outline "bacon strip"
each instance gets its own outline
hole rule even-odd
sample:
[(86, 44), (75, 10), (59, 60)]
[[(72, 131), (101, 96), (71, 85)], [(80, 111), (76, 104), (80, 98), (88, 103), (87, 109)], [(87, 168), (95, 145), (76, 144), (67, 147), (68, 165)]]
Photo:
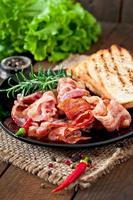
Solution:
[[(94, 97), (84, 97), (84, 99), (91, 104), (92, 103), (94, 107), (92, 111), (93, 114), (96, 119), (102, 123), (105, 128), (109, 131), (119, 130), (119, 128), (124, 128), (129, 127), (129, 126), (131, 122), (131, 117), (128, 111), (120, 104), (113, 99), (109, 101), (106, 103), (100, 98), (96, 96), (92, 96)], [(95, 107), (94, 105), (95, 103)]]
[(89, 92), (82, 87), (84, 86), (80, 84), (70, 78), (61, 78), (58, 83), (57, 91), (58, 93), (58, 101), (59, 103), (65, 100), (65, 99), (72, 98), (78, 98), (84, 96), (88, 96), (89, 94)]
[(40, 122), (41, 121), (47, 121), (52, 120), (53, 117), (56, 116), (57, 111), (56, 106), (57, 102), (53, 92), (49, 91), (44, 93), (43, 94), (39, 92), (33, 94), (25, 97), (18, 95), (17, 99), (14, 103), (11, 114), (13, 119), (17, 125), (21, 126), (25, 123), (26, 119), (30, 118), (34, 121)]
[(91, 124), (94, 122), (94, 118), (91, 111), (90, 106), (84, 99), (80, 98), (73, 99), (71, 98), (65, 100), (58, 105), (59, 109), (61, 109), (66, 115), (69, 120), (71, 120), (71, 126), (80, 129), (88, 128), (93, 125)]
[(26, 117), (33, 119), (31, 120), (39, 122), (42, 121), (48, 121), (52, 119), (56, 114), (57, 111), (56, 106), (57, 102), (55, 97), (52, 91), (47, 91), (49, 92), (45, 92), (41, 97), (32, 104), (25, 110), (24, 109), (24, 114), (28, 116)]
[(11, 114), (12, 118), (14, 121), (18, 126), (22, 126), (25, 122), (27, 118), (27, 117), (23, 112), (24, 110), (28, 108), (29, 104), (33, 103), (42, 96), (42, 93), (41, 92), (37, 92), (35, 93), (34, 93), (25, 97), (21, 96), (23, 95), (18, 94), (17, 96), (17, 100), (14, 101), (14, 105), (12, 109)]
[(74, 119), (82, 113), (86, 112), (84, 111), (90, 110), (90, 106), (84, 99), (80, 98), (72, 99), (74, 98), (69, 98), (58, 104), (58, 108), (63, 111), (66, 115), (68, 119), (72, 120)]
[(46, 122), (42, 122), (39, 127), (37, 123), (31, 125), (29, 128), (28, 132), (28, 136), (31, 137), (39, 139), (43, 139), (48, 137), (49, 140), (54, 141), (62, 141), (66, 143), (70, 143), (72, 144), (77, 142), (81, 140), (86, 140), (91, 138), (89, 137), (85, 137), (81, 136), (81, 132), (77, 124), (73, 124), (69, 121), (59, 120), (54, 120), (56, 121)]
[(73, 130), (69, 128), (65, 127), (60, 127), (56, 128), (50, 132), (48, 136), (49, 140), (54, 141), (62, 141), (69, 144), (73, 144), (77, 143), (77, 142), (82, 140), (86, 140), (90, 139), (89, 137), (85, 137), (81, 136), (81, 131), (77, 130)]

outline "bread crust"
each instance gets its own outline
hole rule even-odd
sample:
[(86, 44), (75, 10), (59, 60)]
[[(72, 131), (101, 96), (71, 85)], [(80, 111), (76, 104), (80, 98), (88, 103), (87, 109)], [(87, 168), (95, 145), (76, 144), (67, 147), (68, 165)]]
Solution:
[(133, 108), (133, 57), (131, 53), (127, 50), (126, 49), (114, 44), (108, 49), (100, 50), (97, 52), (87, 57), (83, 60), (75, 65), (76, 66), (71, 66), (69, 70), (73, 71), (72, 72), (72, 77), (77, 80), (80, 81), (85, 84), (86, 87), (95, 94), (105, 98), (113, 98), (123, 105), (127, 108)]

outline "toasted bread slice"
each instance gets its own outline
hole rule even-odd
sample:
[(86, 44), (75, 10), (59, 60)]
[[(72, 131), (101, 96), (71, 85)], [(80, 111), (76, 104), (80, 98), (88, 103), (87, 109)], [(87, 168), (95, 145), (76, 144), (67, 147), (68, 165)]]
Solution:
[(72, 71), (73, 78), (84, 83), (89, 90), (90, 90), (94, 93), (102, 97), (108, 98), (112, 98), (116, 99), (119, 103), (123, 104), (126, 108), (130, 108), (133, 107), (133, 57), (129, 51), (123, 48), (116, 45), (113, 45), (108, 49), (101, 50), (94, 54), (86, 58), (75, 66), (70, 68)]

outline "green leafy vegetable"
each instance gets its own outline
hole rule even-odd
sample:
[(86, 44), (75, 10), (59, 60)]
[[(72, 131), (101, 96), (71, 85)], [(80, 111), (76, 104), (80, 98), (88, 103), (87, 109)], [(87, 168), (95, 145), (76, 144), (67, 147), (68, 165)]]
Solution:
[(97, 41), (99, 34), (100, 36), (101, 31), (100, 27), (95, 18), (78, 3), (74, 3), (73, 0), (27, 0), (29, 1), (21, 0), (0, 0), (0, 59), (13, 54), (17, 52), (21, 53), (22, 52), (27, 51), (31, 52), (36, 60), (42, 60), (47, 59), (54, 62), (62, 60), (68, 56), (71, 53), (79, 52), (80, 53), (90, 48), (92, 43)]
[(27, 0), (29, 1), (21, 0), (0, 0), (0, 59), (1, 59), (12, 54), (16, 52), (23, 52), (25, 51), (24, 46), (24, 39), (28, 30), (29, 23), (31, 22), (35, 15), (39, 13), (42, 9), (42, 7), (41, 0), (38, 1), (34, 0)]
[(54, 62), (59, 61), (65, 58), (72, 52), (78, 52), (80, 53), (84, 51), (89, 49), (92, 43), (97, 41), (98, 37), (101, 32), (100, 27), (95, 18), (88, 12), (78, 3), (74, 3), (69, 0), (50, 0), (45, 4), (47, 5), (41, 14), (36, 16), (33, 20), (29, 27), (29, 30), (25, 39), (26, 43), (25, 44), (25, 49), (29, 50), (34, 56), (36, 60), (42, 60), (47, 59)]
[(39, 70), (37, 74), (35, 74), (32, 69), (27, 78), (23, 72), (21, 72), (17, 73), (16, 76), (17, 84), (13, 84), (12, 86), (11, 80), (12, 82), (12, 78), (9, 78), (8, 83), (10, 86), (9, 88), (0, 90), (0, 92), (4, 92), (3, 91), (7, 92), (7, 95), (9, 98), (10, 94), (11, 94), (14, 98), (16, 94), (20, 93), (23, 95), (27, 95), (36, 91), (43, 91), (52, 90), (56, 88), (58, 83), (58, 80), (62, 77), (66, 77), (66, 71), (63, 69), (61, 69), (57, 71), (55, 71), (51, 69), (49, 69), (46, 71), (45, 72), (40, 69)]

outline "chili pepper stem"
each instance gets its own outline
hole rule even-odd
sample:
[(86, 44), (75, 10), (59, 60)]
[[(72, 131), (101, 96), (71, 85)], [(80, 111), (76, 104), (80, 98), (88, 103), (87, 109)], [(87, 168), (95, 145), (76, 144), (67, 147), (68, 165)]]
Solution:
[(26, 132), (24, 128), (19, 128), (19, 129), (16, 133), (15, 135), (18, 136), (23, 136), (27, 133)]
[(89, 156), (85, 156), (80, 162), (83, 162), (87, 164), (91, 162), (91, 160)]
[(32, 119), (31, 118), (27, 119), (27, 120), (24, 125), (20, 128), (19, 129), (16, 133), (15, 135), (18, 136), (25, 136), (25, 134), (26, 134), (28, 130), (30, 125), (31, 125), (32, 121)]

